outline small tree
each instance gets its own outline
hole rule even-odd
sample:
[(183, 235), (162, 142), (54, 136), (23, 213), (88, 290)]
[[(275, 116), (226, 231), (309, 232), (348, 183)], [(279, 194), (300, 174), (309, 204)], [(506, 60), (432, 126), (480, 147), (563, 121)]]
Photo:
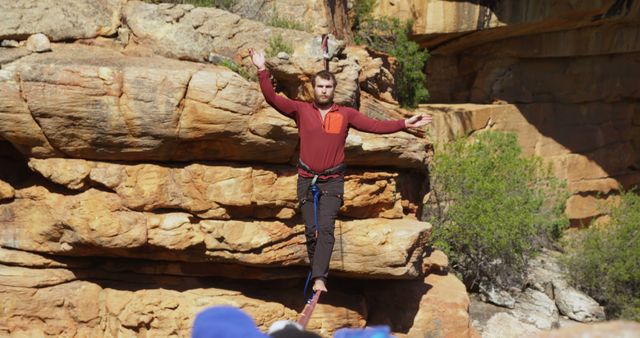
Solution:
[(609, 223), (597, 226), (593, 225), (589, 228), (583, 230), (573, 238), (571, 242), (564, 243), (568, 253), (563, 262), (574, 285), (605, 305), (608, 317), (640, 321), (640, 195), (632, 192), (623, 192), (618, 205), (611, 206)]
[(394, 77), (395, 81), (394, 94), (401, 106), (414, 109), (419, 103), (428, 101), (429, 94), (425, 86), (426, 77), (423, 71), (425, 63), (429, 57), (428, 52), (421, 50), (419, 45), (409, 39), (412, 25), (412, 21), (402, 22), (398, 18), (384, 17), (373, 17), (372, 13), (376, 0), (360, 0), (355, 2), (356, 21), (354, 27), (354, 41), (359, 44), (365, 44), (373, 49), (382, 51), (395, 57), (397, 61), (397, 66)]
[(432, 204), (427, 218), (434, 226), (433, 240), (435, 246), (441, 248), (449, 255), (453, 268), (458, 272), (469, 289), (476, 289), (482, 283), (505, 289), (511, 286), (521, 286), (525, 279), (526, 266), (529, 258), (545, 244), (557, 239), (568, 221), (564, 215), (563, 209), (567, 194), (563, 184), (551, 176), (549, 167), (543, 165), (541, 159), (536, 157), (523, 157), (515, 134), (501, 132), (484, 132), (471, 140), (461, 139), (437, 149), (430, 167)]

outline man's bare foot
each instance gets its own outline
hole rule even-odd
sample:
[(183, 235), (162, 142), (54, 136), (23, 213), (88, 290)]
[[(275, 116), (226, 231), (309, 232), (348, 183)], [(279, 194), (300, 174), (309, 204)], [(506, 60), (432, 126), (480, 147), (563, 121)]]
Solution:
[(318, 278), (317, 280), (316, 278), (313, 287), (313, 291), (317, 291), (328, 292), (328, 291), (325, 284), (323, 280)]

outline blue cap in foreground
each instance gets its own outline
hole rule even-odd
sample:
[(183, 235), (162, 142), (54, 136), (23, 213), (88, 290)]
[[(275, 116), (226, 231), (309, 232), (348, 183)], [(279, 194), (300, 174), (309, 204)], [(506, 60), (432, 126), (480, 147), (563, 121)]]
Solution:
[(253, 320), (245, 313), (239, 309), (231, 306), (219, 306), (208, 308), (198, 314), (195, 319), (192, 330), (192, 338), (236, 338), (240, 337), (247, 338), (267, 338), (270, 337), (260, 331), (256, 326)]

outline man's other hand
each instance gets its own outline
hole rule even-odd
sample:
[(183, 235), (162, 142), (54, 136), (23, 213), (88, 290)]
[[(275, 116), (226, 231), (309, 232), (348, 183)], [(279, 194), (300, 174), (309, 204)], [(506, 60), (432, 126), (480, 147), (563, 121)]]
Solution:
[(405, 120), (405, 127), (408, 128), (418, 128), (428, 124), (432, 122), (432, 116), (430, 115), (417, 115)]
[(265, 70), (266, 69), (265, 64), (265, 58), (263, 53), (257, 51), (250, 47), (249, 51), (249, 55), (251, 56), (253, 64), (256, 66), (259, 71)]

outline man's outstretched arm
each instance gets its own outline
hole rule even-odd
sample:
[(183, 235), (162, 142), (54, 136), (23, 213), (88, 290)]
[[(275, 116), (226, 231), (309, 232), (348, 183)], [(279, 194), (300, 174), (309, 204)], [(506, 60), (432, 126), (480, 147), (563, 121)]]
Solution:
[(431, 115), (417, 115), (408, 119), (398, 120), (378, 120), (370, 118), (369, 117), (354, 109), (350, 109), (349, 116), (349, 122), (355, 129), (376, 134), (384, 134), (393, 133), (408, 128), (418, 128), (431, 123), (432, 119)]
[(278, 95), (276, 93), (269, 78), (269, 74), (266, 68), (264, 54), (253, 49), (249, 49), (249, 53), (252, 58), (252, 62), (256, 67), (258, 71), (259, 82), (261, 90), (266, 101), (279, 112), (288, 117), (294, 118), (298, 109), (296, 102)]

